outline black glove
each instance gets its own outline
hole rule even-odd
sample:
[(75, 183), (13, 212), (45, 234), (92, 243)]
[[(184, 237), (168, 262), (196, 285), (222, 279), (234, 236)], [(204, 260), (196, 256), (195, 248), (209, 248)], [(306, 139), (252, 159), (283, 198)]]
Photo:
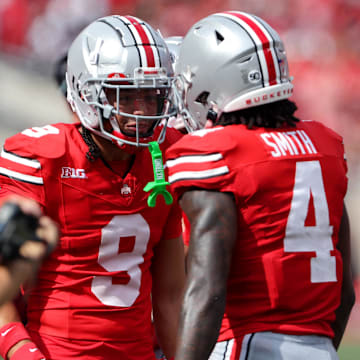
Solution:
[(17, 204), (6, 202), (0, 207), (0, 251), (1, 261), (5, 263), (16, 259), (23, 258), (19, 252), (20, 247), (27, 241), (30, 240), (44, 242), (36, 236), (36, 230), (38, 226), (38, 220), (35, 216), (24, 213)]

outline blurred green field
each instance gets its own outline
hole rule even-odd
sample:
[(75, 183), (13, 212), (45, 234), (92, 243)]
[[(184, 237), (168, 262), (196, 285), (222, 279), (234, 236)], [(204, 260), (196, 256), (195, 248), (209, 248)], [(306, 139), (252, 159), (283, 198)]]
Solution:
[(345, 342), (340, 346), (339, 351), (338, 350), (340, 360), (356, 360), (360, 359), (360, 343), (359, 345), (353, 344), (349, 344)]

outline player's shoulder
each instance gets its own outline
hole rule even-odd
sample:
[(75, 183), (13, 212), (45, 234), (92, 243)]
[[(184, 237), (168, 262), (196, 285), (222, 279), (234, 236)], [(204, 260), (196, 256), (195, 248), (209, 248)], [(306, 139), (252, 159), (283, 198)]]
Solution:
[(168, 148), (173, 144), (179, 141), (184, 135), (183, 133), (182, 133), (178, 130), (172, 127), (168, 127), (166, 131), (166, 135), (164, 140), (163, 142), (160, 146), (162, 150), (166, 150)]
[(237, 145), (236, 140), (232, 136), (232, 132), (229, 126), (217, 126), (212, 128), (199, 130), (184, 136), (167, 150), (167, 157), (170, 158), (193, 153), (202, 153), (223, 152)]
[(63, 155), (66, 150), (66, 144), (67, 140), (73, 131), (76, 130), (76, 124), (71, 124), (59, 123), (57, 124), (46, 125), (41, 127), (34, 127), (26, 129), (15, 135), (5, 140), (4, 147), (4, 151), (17, 154), (15, 155), (32, 158), (57, 158)]
[(323, 138), (321, 139), (327, 138), (333, 140), (333, 141), (342, 142), (343, 140), (342, 136), (332, 129), (326, 125), (318, 121), (312, 120), (302, 120), (298, 123), (298, 127), (308, 130), (314, 134), (314, 136), (317, 136)]

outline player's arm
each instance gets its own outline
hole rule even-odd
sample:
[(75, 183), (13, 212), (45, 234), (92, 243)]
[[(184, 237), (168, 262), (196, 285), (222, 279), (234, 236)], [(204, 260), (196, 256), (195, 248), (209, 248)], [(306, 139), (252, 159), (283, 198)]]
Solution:
[[(18, 359), (27, 358), (31, 354), (31, 359), (37, 359), (44, 358), (39, 350), (33, 350), (37, 347), (31, 340), (29, 335), (21, 322), (20, 317), (14, 304), (10, 301), (17, 295), (20, 285), (27, 281), (36, 274), (37, 270), (49, 249), (54, 248), (58, 240), (59, 233), (57, 225), (49, 218), (42, 215), (40, 205), (33, 200), (18, 196), (13, 196), (8, 198), (4, 205), (10, 203), (18, 205), (21, 211), (17, 216), (12, 218), (12, 226), (7, 227), (2, 222), (2, 232), (0, 235), (3, 238), (12, 227), (17, 237), (15, 251), (8, 251), (13, 256), (0, 265), (0, 305), (0, 347), (0, 354), (5, 359)], [(30, 216), (38, 219), (38, 224), (35, 230), (36, 235), (42, 242), (31, 240), (34, 234), (29, 234), (29, 238), (21, 238), (27, 235), (26, 231), (15, 231), (17, 226), (23, 225), (23, 219)], [(10, 250), (12, 237), (10, 237), (6, 246)], [(18, 247), (19, 243), (23, 244)], [(28, 349), (32, 349), (30, 353)]]
[(341, 252), (343, 261), (343, 279), (340, 304), (336, 312), (336, 319), (332, 325), (335, 335), (333, 339), (333, 343), (336, 349), (339, 347), (342, 338), (348, 321), (351, 310), (355, 302), (355, 294), (353, 285), (353, 281), (351, 269), (351, 256), (350, 233), (350, 229), (349, 220), (345, 204), (344, 202), (343, 213), (339, 233), (339, 240), (337, 248)]
[(172, 239), (162, 239), (156, 247), (154, 251), (154, 257), (152, 266), (153, 282), (152, 294), (154, 323), (159, 344), (167, 359), (171, 358), (175, 355), (176, 336), (185, 278), (184, 261), (184, 252), (182, 236)]
[(190, 221), (191, 231), (189, 249), (187, 257), (187, 277), (181, 315), (177, 344), (176, 359), (186, 360), (193, 359), (199, 360), (208, 358), (217, 340), (225, 308), (226, 298), (227, 280), (231, 262), (233, 250), (237, 234), (237, 212), (235, 202), (231, 194), (201, 190), (192, 190), (183, 194), (180, 204)]
[(23, 197), (14, 195), (7, 198), (0, 208), (0, 248), (2, 252), (0, 256), (0, 305), (6, 302), (14, 299), (18, 292), (20, 285), (29, 280), (31, 276), (35, 275), (37, 270), (46, 254), (55, 247), (59, 235), (57, 225), (48, 217), (42, 215), (40, 205), (33, 200)]

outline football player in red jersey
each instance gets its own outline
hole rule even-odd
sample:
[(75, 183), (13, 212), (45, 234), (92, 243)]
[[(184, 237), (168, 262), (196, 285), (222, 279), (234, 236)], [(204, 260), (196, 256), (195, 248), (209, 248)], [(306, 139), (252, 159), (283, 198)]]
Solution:
[(175, 359), (246, 359), (250, 360), (277, 359), (338, 359), (336, 351), (342, 337), (354, 300), (350, 266), (349, 226), (344, 200), (347, 187), (347, 168), (341, 136), (316, 121), (299, 121), (294, 115), (297, 106), (288, 99), (293, 91), (283, 44), (277, 33), (262, 19), (244, 12), (231, 11), (212, 15), (201, 20), (192, 27), (184, 38), (177, 63), (176, 91), (183, 104), (181, 113), (191, 134), (186, 135), (166, 151), (170, 183), (190, 221), (191, 231), (187, 267), (187, 278)]
[(44, 213), (59, 223), (61, 234), (58, 246), (41, 268), (36, 285), (28, 292), (27, 319), (26, 329), (20, 325), (13, 304), (6, 304), (0, 311), (0, 353), (4, 358), (19, 359), (33, 359), (48, 358), (54, 360), (78, 358), (82, 360), (155, 359), (152, 344), (151, 314), (152, 308), (158, 339), (167, 358), (174, 356), (177, 320), (184, 278), (184, 263), (181, 236), (181, 211), (175, 202), (170, 206), (168, 197), (158, 196), (154, 207), (148, 206), (148, 193), (143, 190), (145, 186), (157, 178), (159, 157), (154, 167), (149, 149), (154, 149), (158, 143), (161, 151), (178, 139), (179, 135), (173, 128), (166, 132), (166, 119), (174, 115), (167, 111), (173, 106), (171, 96), (172, 69), (170, 56), (165, 43), (161, 36), (142, 20), (129, 16), (109, 16), (93, 22), (80, 33), (69, 48), (67, 71), (67, 94), (69, 102), (79, 119), (79, 123), (59, 124), (30, 128), (6, 140), (0, 159), (1, 196), (15, 193), (30, 197), (39, 203)]

